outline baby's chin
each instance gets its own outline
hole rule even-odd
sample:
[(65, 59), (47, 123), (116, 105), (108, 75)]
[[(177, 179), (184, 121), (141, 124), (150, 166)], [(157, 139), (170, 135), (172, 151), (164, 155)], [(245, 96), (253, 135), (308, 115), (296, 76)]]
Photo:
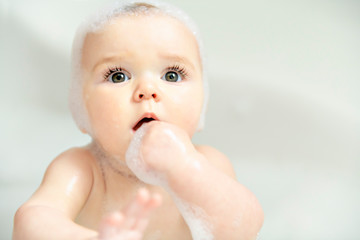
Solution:
[(123, 129), (119, 130), (116, 128), (106, 129), (100, 128), (102, 129), (93, 129), (92, 134), (89, 134), (92, 140), (92, 145), (108, 155), (113, 157), (125, 159), (126, 151), (132, 139), (134, 134), (131, 128), (127, 131)]

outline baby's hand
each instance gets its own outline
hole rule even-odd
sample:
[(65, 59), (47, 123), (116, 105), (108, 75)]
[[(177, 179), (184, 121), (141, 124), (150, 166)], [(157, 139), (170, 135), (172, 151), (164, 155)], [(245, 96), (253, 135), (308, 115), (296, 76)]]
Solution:
[(162, 200), (160, 195), (156, 194), (150, 195), (147, 189), (140, 189), (135, 199), (121, 212), (115, 212), (105, 216), (100, 225), (99, 234), (99, 240), (139, 240), (143, 239), (143, 234), (148, 224), (150, 214), (152, 210), (160, 205)]
[(163, 122), (154, 121), (142, 126), (142, 127), (135, 132), (126, 155), (126, 161), (130, 169), (136, 174), (138, 178), (147, 183), (161, 186), (165, 183), (167, 175), (172, 173), (172, 171), (180, 169), (197, 152), (191, 141), (190, 137), (183, 129), (171, 124)]

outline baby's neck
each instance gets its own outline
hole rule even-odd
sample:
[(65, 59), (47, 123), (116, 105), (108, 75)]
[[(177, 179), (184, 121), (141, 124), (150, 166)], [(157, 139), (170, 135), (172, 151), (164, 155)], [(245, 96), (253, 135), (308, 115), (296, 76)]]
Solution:
[(103, 205), (105, 211), (112, 211), (120, 207), (126, 207), (121, 205), (130, 201), (133, 196), (135, 195), (139, 188), (147, 186), (147, 185), (138, 179), (134, 174), (127, 166), (125, 161), (112, 156), (109, 156), (95, 140), (92, 143), (88, 145), (88, 148), (96, 160), (98, 168), (101, 173), (102, 177), (102, 183), (104, 192)]
[(128, 167), (124, 159), (120, 159), (119, 157), (109, 155), (94, 139), (88, 147), (97, 161), (103, 175), (104, 179), (110, 181), (119, 180), (120, 177), (122, 181), (129, 181), (134, 183), (132, 184), (141, 184), (141, 182), (135, 175)]

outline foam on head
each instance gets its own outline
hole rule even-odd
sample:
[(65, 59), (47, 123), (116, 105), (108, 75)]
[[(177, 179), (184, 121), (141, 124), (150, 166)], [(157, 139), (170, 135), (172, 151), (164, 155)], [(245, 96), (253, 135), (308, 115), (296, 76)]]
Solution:
[(202, 129), (204, 125), (207, 105), (209, 93), (208, 82), (205, 69), (205, 62), (203, 46), (199, 32), (195, 24), (186, 13), (179, 9), (166, 3), (155, 1), (137, 1), (133, 2), (116, 2), (90, 16), (87, 20), (82, 23), (77, 30), (73, 43), (72, 52), (72, 60), (71, 64), (72, 70), (72, 78), (69, 97), (69, 103), (71, 112), (76, 123), (80, 129), (90, 134), (91, 136), (91, 129), (83, 95), (83, 88), (84, 80), (82, 76), (81, 63), (84, 41), (88, 33), (96, 32), (102, 29), (107, 24), (117, 17), (122, 16), (132, 16), (158, 14), (162, 14), (176, 19), (183, 23), (193, 34), (198, 44), (202, 66), (204, 93), (203, 107), (198, 125), (198, 130)]

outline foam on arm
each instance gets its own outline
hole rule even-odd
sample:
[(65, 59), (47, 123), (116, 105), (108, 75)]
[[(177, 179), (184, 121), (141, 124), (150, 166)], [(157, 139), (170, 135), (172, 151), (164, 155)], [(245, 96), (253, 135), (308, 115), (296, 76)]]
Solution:
[[(168, 178), (168, 184), (170, 189), (177, 198), (191, 206), (200, 207), (202, 212), (206, 213), (203, 221), (205, 226), (209, 226), (215, 239), (256, 239), (257, 234), (261, 227), (263, 219), (261, 207), (253, 194), (247, 189), (233, 178), (225, 174), (212, 164), (209, 161), (206, 157), (211, 157), (222, 156), (213, 152), (206, 156), (200, 154), (176, 173)], [(224, 161), (229, 161), (225, 158)]]
[(247, 189), (236, 181), (231, 165), (228, 159), (222, 154), (210, 147), (199, 149), (200, 151), (186, 156), (186, 158), (179, 162), (171, 160), (171, 169), (164, 170), (167, 172), (157, 172), (151, 169), (147, 168), (146, 163), (141, 153), (141, 139), (145, 133), (146, 128), (143, 127), (136, 132), (128, 150), (126, 158), (129, 168), (144, 182), (161, 186), (171, 194), (179, 210), (182, 214), (190, 229), (194, 240), (225, 239), (229, 240), (234, 239), (256, 239), (257, 234), (261, 227), (263, 219), (262, 210), (255, 196)]

